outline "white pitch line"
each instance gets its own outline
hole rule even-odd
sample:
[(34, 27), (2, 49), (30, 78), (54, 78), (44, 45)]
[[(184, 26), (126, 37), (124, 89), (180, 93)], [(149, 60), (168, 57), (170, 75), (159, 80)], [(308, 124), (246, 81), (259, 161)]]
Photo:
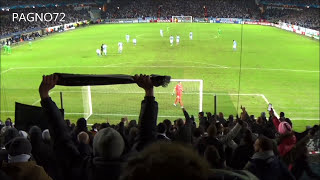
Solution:
[[(41, 98), (39, 99), (33, 103), (31, 104), (34, 105), (35, 105), (41, 101)], [(50, 91), (49, 94), (50, 95), (58, 91)]]
[[(67, 68), (105, 68), (109, 67), (116, 68), (124, 68), (124, 66), (120, 66), (118, 64), (114, 65), (96, 66), (61, 66), (41, 67), (20, 67), (10, 68), (0, 73), (3, 74), (13, 70), (22, 69), (48, 69)], [(125, 66), (125, 68), (173, 68), (177, 69), (190, 68), (212, 69), (241, 69), (238, 67), (230, 67), (218, 65), (213, 65), (215, 66)], [(320, 71), (305, 70), (287, 69), (279, 69), (259, 68), (240, 68), (243, 70), (254, 70), (273, 71), (277, 71), (294, 72), (298, 72), (315, 73), (319, 73)], [(128, 62), (124, 63), (121, 64), (128, 64)]]
[[(266, 97), (262, 94), (261, 95), (261, 96), (265, 101), (268, 105), (270, 103)], [(279, 116), (274, 108), (273, 109), (274, 113), (277, 118), (279, 118)]]

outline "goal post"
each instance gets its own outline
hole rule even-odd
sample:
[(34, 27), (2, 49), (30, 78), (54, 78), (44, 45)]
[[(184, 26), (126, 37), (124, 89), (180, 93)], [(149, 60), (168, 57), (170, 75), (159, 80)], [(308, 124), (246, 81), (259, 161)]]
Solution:
[(172, 16), (172, 22), (177, 23), (175, 22), (179, 22), (180, 24), (180, 22), (185, 23), (192, 23), (193, 19), (192, 21), (192, 16)]
[[(83, 117), (88, 120), (92, 116), (99, 116), (117, 119), (123, 116), (134, 117), (138, 117), (141, 105), (141, 101), (145, 93), (143, 89), (134, 84), (127, 84), (123, 85), (99, 86), (87, 86), (81, 87), (82, 100), (83, 104)], [(179, 110), (180, 106), (181, 105), (177, 104), (178, 107), (173, 106), (176, 97), (173, 91), (176, 85), (181, 82), (184, 90), (183, 95), (183, 100), (184, 106), (190, 114), (196, 115), (198, 112), (202, 112), (203, 108), (203, 80), (199, 79), (171, 79), (171, 83), (166, 88), (158, 87), (154, 88), (155, 97), (159, 105), (159, 110), (158, 117), (166, 118), (173, 120), (172, 118), (183, 117)], [(68, 112), (68, 114), (81, 114), (81, 112)], [(68, 109), (67, 106), (68, 106), (66, 101), (66, 109)]]

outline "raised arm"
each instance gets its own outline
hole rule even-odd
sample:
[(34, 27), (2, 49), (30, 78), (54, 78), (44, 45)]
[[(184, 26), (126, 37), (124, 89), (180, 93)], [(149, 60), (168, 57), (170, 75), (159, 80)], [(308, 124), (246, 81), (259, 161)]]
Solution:
[(54, 88), (58, 79), (58, 77), (54, 75), (51, 75), (47, 76), (43, 76), (43, 78), (39, 88), (39, 92), (41, 99), (41, 105), (43, 110), (48, 118), (48, 121), (50, 133), (54, 143), (55, 150), (59, 151), (58, 153), (63, 155), (70, 160), (71, 160), (76, 163), (79, 158), (80, 158), (80, 154), (76, 147), (74, 145), (70, 134), (64, 121), (62, 114), (58, 108), (49, 95), (49, 91)]
[(138, 143), (136, 148), (138, 151), (142, 150), (145, 146), (154, 141), (155, 139), (154, 135), (156, 131), (157, 118), (158, 112), (158, 103), (155, 101), (154, 92), (153, 86), (151, 81), (150, 76), (144, 75), (135, 75), (134, 78), (139, 87), (143, 88), (145, 91), (145, 95), (144, 99), (141, 104), (141, 109), (139, 119), (139, 123), (140, 133)]

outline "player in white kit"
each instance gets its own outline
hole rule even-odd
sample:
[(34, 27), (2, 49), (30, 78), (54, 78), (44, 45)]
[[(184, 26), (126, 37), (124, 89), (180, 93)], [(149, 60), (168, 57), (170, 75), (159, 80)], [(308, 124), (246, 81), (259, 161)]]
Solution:
[(194, 39), (193, 38), (193, 33), (191, 32), (190, 31), (189, 36), (190, 40)]
[(236, 51), (237, 49), (237, 43), (234, 39), (233, 41), (233, 50)]
[(170, 45), (173, 46), (174, 37), (171, 35), (169, 39), (170, 39)]
[(101, 56), (101, 50), (99, 49), (97, 49), (96, 52), (98, 56)]
[(136, 45), (137, 41), (136, 39), (133, 39), (133, 44)]
[(164, 30), (160, 29), (160, 36), (163, 37), (163, 31)]
[(124, 43), (120, 42), (118, 44), (118, 53), (122, 53), (123, 48), (123, 44)]
[(127, 33), (126, 38), (127, 43), (129, 43), (130, 39), (130, 34), (129, 36)]
[(178, 45), (180, 41), (180, 36), (178, 34), (176, 37), (176, 44)]

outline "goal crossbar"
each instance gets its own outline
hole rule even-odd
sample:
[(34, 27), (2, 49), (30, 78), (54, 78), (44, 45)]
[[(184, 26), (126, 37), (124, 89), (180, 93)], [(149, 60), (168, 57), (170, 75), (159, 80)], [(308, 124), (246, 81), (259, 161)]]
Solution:
[[(83, 98), (83, 106), (87, 108), (85, 108), (86, 114), (85, 112), (86, 116), (85, 119), (89, 120), (90, 116), (94, 114), (92, 106), (92, 98), (91, 93), (102, 93), (104, 92), (99, 92), (91, 91), (91, 86), (84, 86), (86, 87), (82, 88), (83, 94), (84, 96), (85, 94), (86, 98)], [(202, 112), (203, 108), (203, 80), (199, 79), (172, 79), (169, 81), (174, 82), (198, 82), (199, 84), (199, 89), (197, 90), (200, 92), (195, 94), (199, 94), (199, 112)], [(127, 92), (129, 95), (130, 93), (134, 94), (141, 93), (139, 92)], [(186, 92), (185, 94), (190, 94), (190, 93)], [(165, 93), (163, 92), (158, 92), (161, 93)]]

